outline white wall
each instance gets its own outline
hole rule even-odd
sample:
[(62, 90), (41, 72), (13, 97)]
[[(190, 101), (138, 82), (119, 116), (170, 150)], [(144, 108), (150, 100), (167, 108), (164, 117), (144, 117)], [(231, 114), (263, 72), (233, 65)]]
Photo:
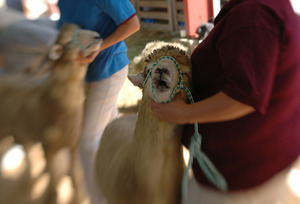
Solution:
[[(214, 19), (216, 17), (219, 12), (221, 8), (221, 0), (213, 0), (213, 9)], [(297, 0), (299, 1), (300, 1), (300, 0)]]
[(300, 0), (290, 0), (295, 12), (299, 15), (300, 15)]

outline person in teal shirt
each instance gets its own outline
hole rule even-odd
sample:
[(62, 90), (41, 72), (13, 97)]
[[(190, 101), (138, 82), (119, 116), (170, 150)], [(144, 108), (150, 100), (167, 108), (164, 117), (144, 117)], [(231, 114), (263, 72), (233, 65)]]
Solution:
[(85, 104), (85, 111), (82, 134), (79, 143), (80, 156), (91, 204), (101, 203), (102, 199), (95, 181), (94, 170), (94, 165), (95, 155), (103, 132), (107, 124), (118, 116), (118, 110), (116, 104), (117, 98), (127, 76), (129, 60), (127, 56), (127, 47), (123, 40), (139, 30), (140, 26), (136, 11), (129, 0), (60, 0), (58, 3), (61, 15), (58, 25), (59, 29), (65, 23), (74, 23), (78, 25), (82, 28), (92, 30), (98, 32), (103, 40), (102, 46), (98, 52), (86, 57), (82, 54), (78, 59), (81, 64), (90, 64), (86, 75), (87, 89), (87, 94)]

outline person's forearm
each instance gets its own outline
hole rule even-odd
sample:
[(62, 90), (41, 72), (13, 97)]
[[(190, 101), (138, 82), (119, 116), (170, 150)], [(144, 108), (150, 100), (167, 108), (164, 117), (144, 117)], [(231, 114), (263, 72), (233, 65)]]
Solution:
[(93, 62), (94, 60), (101, 51), (125, 39), (126, 38), (139, 30), (140, 26), (138, 18), (135, 14), (134, 16), (129, 19), (129, 20), (118, 26), (116, 30), (114, 32), (104, 39), (99, 50), (98, 51), (93, 53), (89, 56), (86, 56), (81, 53), (77, 60), (78, 60), (79, 63), (83, 65), (86, 64)]
[(224, 93), (220, 92), (215, 95), (206, 99), (193, 104), (189, 104), (186, 108), (186, 115), (185, 115), (187, 123), (201, 123), (218, 122), (234, 120), (247, 115), (255, 111), (254, 108), (246, 104), (241, 103), (233, 99)]
[(115, 31), (106, 38), (103, 41), (100, 51), (101, 51), (125, 39), (129, 36), (136, 32), (140, 29), (140, 26), (139, 21), (137, 15), (135, 15), (127, 21), (120, 25), (118, 27)]

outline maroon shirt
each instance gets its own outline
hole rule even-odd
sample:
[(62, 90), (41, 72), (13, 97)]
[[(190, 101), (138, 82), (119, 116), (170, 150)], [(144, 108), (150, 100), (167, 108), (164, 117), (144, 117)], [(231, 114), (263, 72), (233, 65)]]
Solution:
[[(256, 112), (236, 120), (225, 122), (199, 124), (199, 132), (203, 135), (202, 149), (225, 177), (231, 190), (250, 188), (262, 183), (291, 164), (300, 154), (300, 29), (299, 22), (288, 0), (231, 0), (220, 12), (215, 21), (215, 26), (208, 36), (194, 51), (191, 57), (192, 63), (194, 84), (194, 100), (198, 101), (211, 96), (220, 91), (239, 101), (255, 108)], [(192, 167), (196, 178), (200, 183), (209, 184), (195, 159)], [(184, 135), (183, 142), (187, 147), (194, 129), (193, 125), (188, 125)]]

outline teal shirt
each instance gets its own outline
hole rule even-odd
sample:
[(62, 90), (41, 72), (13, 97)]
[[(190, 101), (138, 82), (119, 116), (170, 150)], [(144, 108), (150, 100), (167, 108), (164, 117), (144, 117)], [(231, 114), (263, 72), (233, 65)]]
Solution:
[[(59, 28), (65, 23), (73, 23), (78, 25), (82, 28), (92, 30), (98, 32), (102, 38), (105, 38), (111, 34), (117, 27), (136, 13), (129, 0), (59, 0), (58, 5), (61, 13), (61, 17), (58, 24)], [(127, 55), (127, 45), (122, 41), (100, 52), (94, 61), (89, 65), (86, 77), (86, 81), (90, 82), (104, 79), (109, 77), (127, 65), (129, 62)]]

